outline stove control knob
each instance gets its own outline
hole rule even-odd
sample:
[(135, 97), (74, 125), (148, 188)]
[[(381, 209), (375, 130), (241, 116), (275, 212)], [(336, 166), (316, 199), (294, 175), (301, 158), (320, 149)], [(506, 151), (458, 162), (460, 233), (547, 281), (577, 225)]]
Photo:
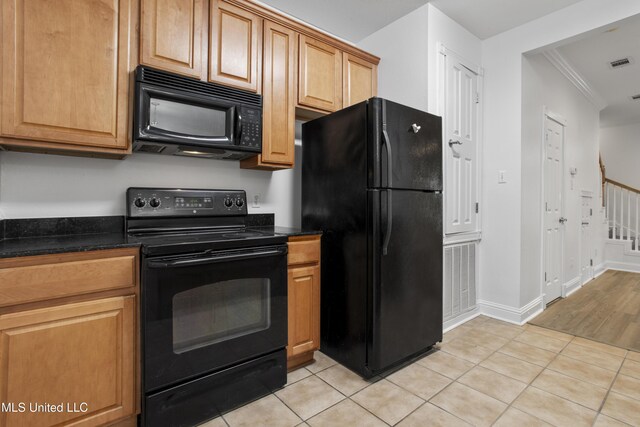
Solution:
[(159, 207), (161, 203), (160, 199), (158, 199), (154, 197), (149, 201), (149, 205), (154, 208), (158, 208)]
[(231, 208), (233, 205), (233, 200), (230, 198), (228, 197), (224, 199), (224, 204), (227, 208)]
[(236, 206), (240, 208), (241, 207), (244, 205), (244, 200), (241, 198), (237, 198), (235, 202)]
[(140, 197), (139, 197), (134, 200), (134, 205), (138, 208), (143, 208), (146, 204), (146, 200)]

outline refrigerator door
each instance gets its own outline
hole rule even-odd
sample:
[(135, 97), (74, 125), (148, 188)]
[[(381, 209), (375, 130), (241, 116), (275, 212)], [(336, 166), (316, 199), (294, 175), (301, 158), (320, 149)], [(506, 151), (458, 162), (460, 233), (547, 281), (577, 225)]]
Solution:
[(372, 287), (372, 320), (371, 339), (368, 350), (368, 369), (374, 373), (384, 369), (425, 350), (442, 339), (442, 291), (443, 287), (442, 236), (442, 194), (399, 190), (368, 190), (372, 220), (380, 224), (370, 237), (378, 271), (374, 271)]
[(433, 191), (442, 191), (442, 129), (441, 118), (422, 111), (379, 98), (371, 98), (369, 102), (369, 121), (370, 142), (373, 154), (370, 158), (371, 168), (369, 187)]

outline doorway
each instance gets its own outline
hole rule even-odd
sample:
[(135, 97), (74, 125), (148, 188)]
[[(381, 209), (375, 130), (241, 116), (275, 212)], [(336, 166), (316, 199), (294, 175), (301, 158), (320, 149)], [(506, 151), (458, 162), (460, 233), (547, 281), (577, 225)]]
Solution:
[(564, 225), (567, 219), (563, 217), (564, 207), (564, 185), (563, 180), (565, 121), (560, 117), (549, 112), (545, 112), (544, 121), (543, 168), (543, 287), (544, 304), (548, 304), (562, 295), (563, 271), (563, 247)]
[(445, 188), (444, 194), (445, 208), (445, 235), (460, 233), (470, 233), (479, 231), (478, 170), (478, 154), (481, 135), (479, 120), (480, 112), (481, 70), (477, 67), (446, 48), (442, 47), (443, 63), (444, 139), (443, 150), (444, 154)]

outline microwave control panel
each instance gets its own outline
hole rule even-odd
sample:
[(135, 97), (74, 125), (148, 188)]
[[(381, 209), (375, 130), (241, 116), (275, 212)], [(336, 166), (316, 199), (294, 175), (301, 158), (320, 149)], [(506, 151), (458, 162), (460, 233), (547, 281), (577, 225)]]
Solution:
[(261, 109), (244, 106), (240, 106), (239, 110), (241, 118), (241, 131), (239, 137), (239, 146), (261, 149), (262, 143), (262, 114)]
[(137, 217), (170, 217), (177, 216), (188, 217), (211, 216), (235, 216), (247, 214), (246, 193), (242, 190), (205, 190), (138, 188), (128, 188), (127, 193), (127, 216), (132, 218)]

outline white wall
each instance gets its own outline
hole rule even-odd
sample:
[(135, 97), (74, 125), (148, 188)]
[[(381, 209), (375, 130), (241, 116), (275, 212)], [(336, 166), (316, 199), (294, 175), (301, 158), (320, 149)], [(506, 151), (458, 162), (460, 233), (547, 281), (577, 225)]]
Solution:
[(437, 95), (439, 82), (438, 67), (439, 55), (438, 44), (440, 43), (478, 66), (481, 62), (482, 45), (480, 40), (464, 28), (429, 3), (397, 20), (364, 39), (357, 46), (382, 57), (378, 70), (378, 96), (385, 98), (435, 114), (440, 114)]
[(300, 226), (300, 200), (301, 148), (297, 140), (296, 151), (296, 167), (292, 170), (272, 172), (239, 169), (239, 161), (227, 161), (136, 153), (123, 160), (100, 159), (12, 152), (0, 152), (0, 209), (6, 218), (125, 215), (125, 190), (134, 186), (227, 189), (246, 189), (250, 202), (255, 194), (260, 194), (261, 207), (256, 209), (249, 203), (249, 213), (275, 213), (276, 225), (289, 226)]
[[(521, 194), (529, 189), (522, 184), (523, 173), (521, 163), (523, 153), (522, 136), (522, 54), (548, 46), (557, 45), (562, 41), (578, 36), (611, 23), (640, 13), (640, 2), (636, 0), (616, 0), (614, 6), (610, 0), (584, 0), (573, 5), (483, 41), (482, 48), (482, 65), (484, 69), (484, 106), (483, 199), (485, 207), (483, 211), (483, 239), (480, 252), (481, 278), (480, 298), (517, 311), (529, 303), (528, 298), (539, 293), (539, 285), (521, 284), (522, 239), (520, 227), (537, 228), (538, 224), (522, 224)], [(497, 178), (498, 170), (506, 170), (507, 184), (498, 184)]]
[(640, 188), (640, 174), (638, 171), (638, 159), (640, 159), (640, 123), (627, 125), (623, 126), (600, 128), (600, 140), (602, 157), (606, 170), (606, 176), (611, 179), (636, 188)]
[[(569, 282), (580, 274), (581, 191), (592, 191), (594, 212), (598, 209), (599, 199), (598, 136), (599, 110), (577, 90), (575, 86), (558, 71), (541, 53), (522, 58), (522, 158), (521, 163), (522, 185), (521, 208), (521, 239), (520, 304), (524, 305), (538, 297), (541, 289), (541, 247), (542, 213), (541, 194), (544, 134), (543, 130), (544, 120), (543, 112), (545, 107), (550, 111), (566, 119), (563, 176), (564, 182), (564, 215), (568, 220), (564, 227), (564, 260), (563, 283)], [(595, 235), (590, 250), (601, 256), (604, 251)], [(577, 167), (578, 174), (572, 178), (569, 173), (569, 167)], [(593, 227), (598, 233), (599, 227), (594, 217)], [(594, 266), (600, 263), (594, 258)]]
[(378, 68), (378, 96), (425, 111), (428, 107), (427, 90), (428, 55), (427, 41), (428, 37), (428, 5), (425, 5), (397, 20), (362, 40), (357, 46), (382, 58)]

